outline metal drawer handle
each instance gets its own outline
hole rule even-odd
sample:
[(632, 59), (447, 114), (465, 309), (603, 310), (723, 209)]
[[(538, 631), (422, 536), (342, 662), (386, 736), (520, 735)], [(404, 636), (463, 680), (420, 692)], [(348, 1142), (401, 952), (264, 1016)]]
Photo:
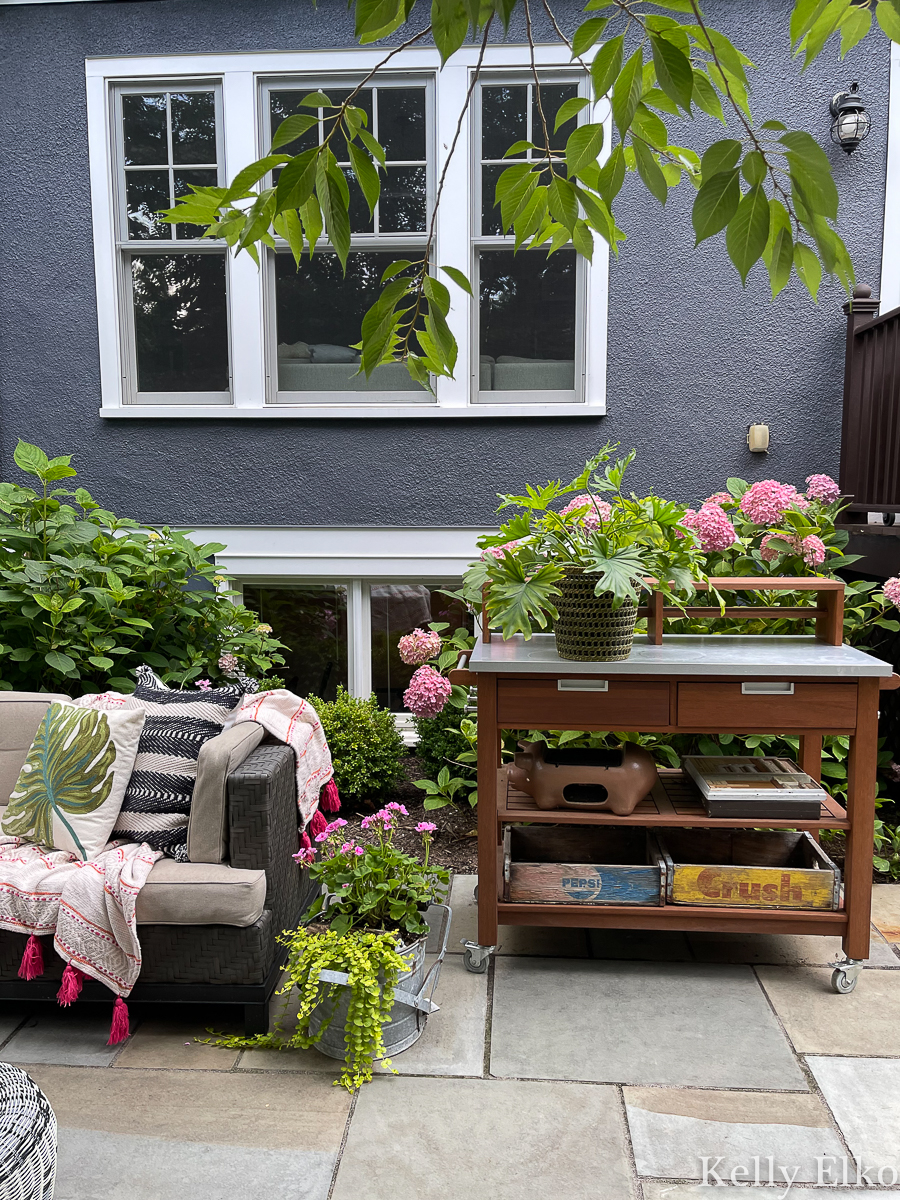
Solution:
[(743, 695), (794, 695), (794, 682), (775, 682), (753, 681), (741, 683), (741, 690)]
[(580, 692), (608, 692), (609, 688), (609, 684), (608, 680), (587, 680), (583, 681), (575, 679), (558, 679), (558, 691), (563, 692), (575, 691)]

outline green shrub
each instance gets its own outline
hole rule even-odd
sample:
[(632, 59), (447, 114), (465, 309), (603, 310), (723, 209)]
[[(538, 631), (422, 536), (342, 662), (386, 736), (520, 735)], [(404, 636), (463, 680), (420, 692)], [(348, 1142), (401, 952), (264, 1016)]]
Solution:
[(342, 797), (379, 800), (403, 777), (402, 759), (406, 749), (391, 712), (379, 706), (374, 694), (367, 699), (353, 697), (339, 684), (335, 701), (328, 702), (310, 695), (309, 699), (318, 714), (332, 755), (335, 783)]
[[(428, 777), (435, 778), (442, 768), (452, 764), (447, 760), (458, 761), (461, 753), (469, 748), (460, 731), (461, 722), (465, 715), (460, 709), (448, 706), (436, 717), (414, 717), (414, 724), (418, 738), (415, 752), (421, 761)], [(452, 774), (459, 773), (453, 769)]]
[(14, 455), (17, 466), (39, 480), (40, 490), (0, 482), (0, 673), (0, 689), (60, 691), (77, 694), (108, 689), (133, 691), (133, 669), (146, 662), (166, 681), (184, 685), (204, 676), (221, 683), (227, 678), (218, 661), (226, 653), (229, 671), (237, 667), (253, 677), (268, 674), (282, 658), (278, 651), (282, 645), (255, 613), (231, 601), (236, 592), (218, 590), (226, 581), (210, 559), (224, 547), (218, 544), (196, 545), (182, 532), (147, 528), (102, 509), (86, 489), (55, 488), (51, 484), (77, 475), (67, 455), (50, 460), (39, 448), (20, 441)]

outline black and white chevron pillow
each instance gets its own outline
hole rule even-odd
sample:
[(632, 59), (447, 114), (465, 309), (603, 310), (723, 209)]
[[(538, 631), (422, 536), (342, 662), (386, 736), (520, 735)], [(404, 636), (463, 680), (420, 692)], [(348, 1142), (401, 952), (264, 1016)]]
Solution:
[(141, 734), (133, 770), (112, 838), (145, 843), (180, 861), (187, 861), (187, 829), (200, 749), (207, 741), (221, 733), (227, 718), (240, 701), (243, 693), (239, 686), (229, 686), (203, 691), (174, 690), (147, 682), (147, 676), (139, 674), (137, 687), (125, 707), (141, 707), (147, 714)]

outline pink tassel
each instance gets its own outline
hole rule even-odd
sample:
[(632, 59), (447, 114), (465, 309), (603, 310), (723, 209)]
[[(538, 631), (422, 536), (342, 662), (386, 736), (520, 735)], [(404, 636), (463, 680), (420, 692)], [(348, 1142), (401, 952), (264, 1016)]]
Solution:
[(300, 844), (302, 849), (312, 849), (312, 844), (309, 836), (304, 830), (300, 836)]
[(106, 1045), (114, 1045), (124, 1041), (129, 1037), (130, 1033), (128, 1007), (120, 996), (115, 1002), (109, 1039)]
[(325, 831), (328, 823), (322, 812), (318, 809), (313, 815), (309, 824), (309, 829), (313, 837)]
[(33, 934), (29, 936), (18, 972), (18, 976), (25, 980), (30, 980), (41, 976), (44, 971), (44, 967), (41, 943), (37, 937)]
[(77, 1000), (81, 992), (84, 980), (87, 976), (80, 970), (68, 962), (65, 968), (62, 978), (61, 986), (57, 994), (58, 1003), (62, 1006), (67, 1007)]
[(336, 813), (340, 811), (341, 804), (337, 786), (332, 778), (324, 787), (320, 794), (320, 808), (326, 812)]

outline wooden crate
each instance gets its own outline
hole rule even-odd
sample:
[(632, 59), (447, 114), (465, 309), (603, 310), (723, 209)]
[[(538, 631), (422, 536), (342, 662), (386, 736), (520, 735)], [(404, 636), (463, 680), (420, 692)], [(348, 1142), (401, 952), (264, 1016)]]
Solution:
[(668, 903), (708, 907), (743, 907), (834, 910), (840, 906), (840, 871), (807, 832), (789, 831), (760, 831), (733, 829), (667, 829), (655, 831), (666, 867), (666, 894)]
[(643, 829), (589, 826), (534, 827), (507, 826), (504, 836), (503, 873), (503, 900), (511, 903), (617, 905), (661, 905), (665, 903), (665, 868), (655, 837)]

